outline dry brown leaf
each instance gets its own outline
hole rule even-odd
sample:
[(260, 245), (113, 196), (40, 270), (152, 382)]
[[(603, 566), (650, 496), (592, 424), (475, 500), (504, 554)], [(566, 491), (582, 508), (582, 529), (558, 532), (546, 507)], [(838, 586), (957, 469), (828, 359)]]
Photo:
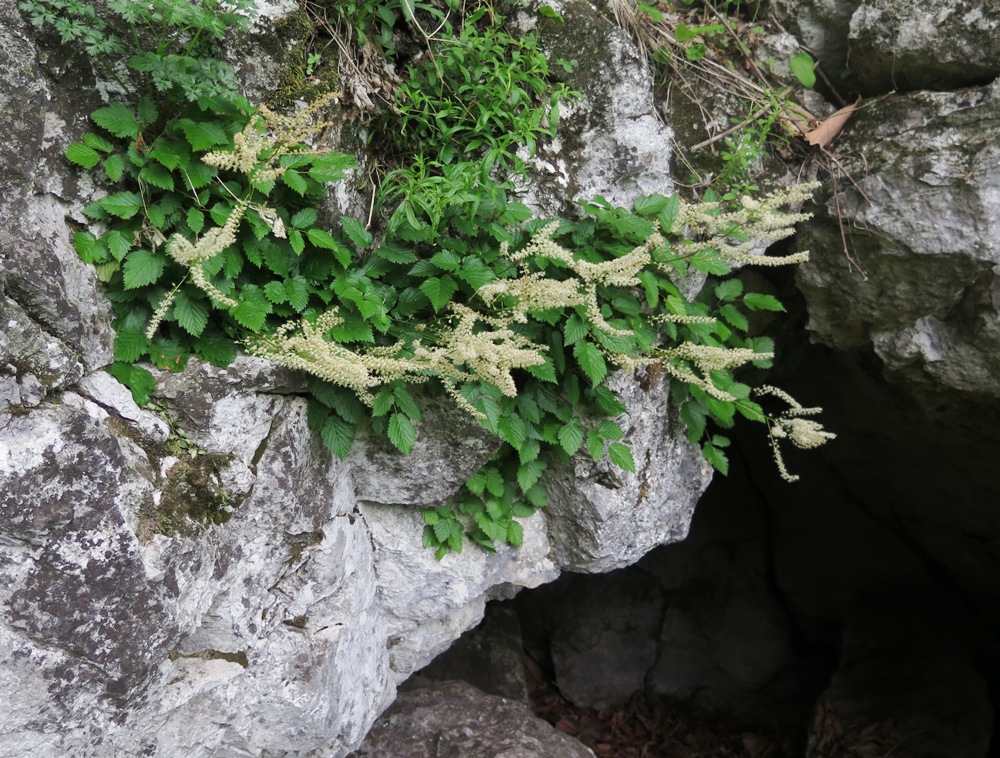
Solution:
[(840, 109), (821, 121), (804, 135), (804, 139), (810, 144), (824, 148), (829, 144), (839, 135), (847, 121), (859, 105), (861, 99)]
[(799, 104), (792, 102), (788, 102), (782, 106), (782, 112), (779, 118), (783, 126), (794, 136), (803, 136), (810, 131), (811, 125), (817, 121), (817, 117)]

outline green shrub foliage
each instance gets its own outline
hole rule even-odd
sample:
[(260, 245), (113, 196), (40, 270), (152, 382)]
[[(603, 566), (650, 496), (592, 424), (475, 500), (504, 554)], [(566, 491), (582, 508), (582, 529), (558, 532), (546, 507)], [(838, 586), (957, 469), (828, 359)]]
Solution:
[[(131, 388), (138, 403), (146, 403), (155, 387), (142, 362), (180, 372), (191, 356), (225, 367), (241, 349), (310, 374), (310, 424), (335, 456), (347, 456), (359, 427), (366, 426), (406, 454), (416, 445), (422, 421), (420, 397), (445, 393), (499, 439), (499, 451), (450, 502), (424, 512), (424, 543), (441, 557), (470, 539), (490, 551), (499, 543), (521, 545), (524, 519), (546, 504), (545, 473), (555, 464), (583, 454), (633, 472), (636, 465), (618, 420), (628, 410), (605, 384), (611, 371), (655, 367), (667, 376), (689, 436), (718, 470), (727, 471), (725, 430), (740, 416), (767, 424), (781, 438), (803, 437), (802, 407), (776, 421), (768, 418), (733, 372), (747, 362), (765, 368), (773, 358), (770, 339), (748, 335), (748, 311), (782, 309), (772, 296), (744, 292), (741, 280), (729, 277), (732, 263), (792, 264), (804, 258), (755, 256), (752, 245), (786, 237), (803, 216), (782, 210), (803, 200), (811, 188), (801, 187), (733, 205), (684, 202), (678, 195), (641, 197), (627, 210), (597, 198), (579, 204), (575, 218), (537, 218), (513, 197), (511, 179), (525, 168), (514, 153), (554, 134), (559, 103), (575, 95), (550, 79), (545, 59), (531, 37), (512, 37), (491, 7), (480, 7), (433, 40), (423, 62), (412, 65), (381, 128), (392, 126), (398, 163), (380, 184), (383, 234), (354, 218), (320, 219), (327, 184), (340, 181), (356, 166), (354, 157), (310, 146), (337, 100), (329, 95), (288, 116), (253, 106), (235, 91), (235, 77), (214, 48), (228, 28), (246, 28), (248, 2), (161, 0), (143, 4), (112, 0), (103, 20), (87, 2), (26, 0), (20, 6), (34, 24), (56, 30), (64, 42), (81, 46), (109, 71), (125, 70), (134, 98), (110, 103), (91, 114), (95, 129), (65, 151), (70, 162), (98, 173), (110, 191), (84, 209), (92, 223), (72, 240), (81, 258), (95, 267), (115, 308), (115, 363), (108, 371)], [(399, 19), (398, 8), (375, 16), (382, 33)], [(697, 276), (708, 280), (697, 296), (689, 295)], [(817, 424), (809, 440), (823, 439)]]

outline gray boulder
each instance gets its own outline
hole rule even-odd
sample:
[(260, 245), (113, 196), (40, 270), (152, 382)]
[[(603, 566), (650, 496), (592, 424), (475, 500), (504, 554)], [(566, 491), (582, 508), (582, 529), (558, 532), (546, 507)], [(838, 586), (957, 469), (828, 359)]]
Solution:
[(352, 754), (352, 758), (503, 758), (593, 758), (594, 753), (573, 737), (562, 733), (534, 715), (526, 704), (483, 693), (463, 681), (429, 683), (401, 693), (394, 704), (378, 721), (360, 748)]
[(916, 4), (902, 0), (870, 0), (859, 5), (850, 22), (850, 69), (868, 92), (921, 89), (944, 90), (989, 82), (1000, 74), (1000, 3), (996, 0), (929, 0)]
[[(543, 214), (563, 214), (571, 211), (571, 200), (588, 201), (599, 195), (616, 205), (628, 206), (640, 195), (656, 193), (670, 194), (672, 187), (670, 163), (673, 132), (659, 120), (653, 99), (652, 74), (631, 38), (588, 0), (566, 0), (562, 2), (536, 2), (517, 16), (517, 23), (525, 30), (538, 28), (540, 48), (547, 54), (553, 74), (565, 80), (570, 88), (579, 92), (581, 98), (563, 104), (557, 140), (541, 146), (533, 161), (531, 183), (524, 189), (526, 203)], [(538, 15), (536, 8), (545, 4), (562, 15), (563, 23)], [(576, 61), (578, 66), (573, 72), (563, 72), (555, 61)]]
[[(863, 197), (846, 179), (839, 180), (840, 194), (826, 197), (817, 220), (804, 227), (797, 244), (812, 251), (812, 260), (798, 269), (797, 281), (808, 302), (809, 328), (817, 340), (843, 350), (870, 348), (881, 358), (888, 379), (995, 400), (1000, 394), (1000, 325), (995, 267), (1000, 260), (1000, 147), (1000, 84), (952, 93), (918, 93), (879, 100), (861, 112), (839, 148), (843, 164), (864, 193)], [(841, 234), (844, 230), (851, 254), (868, 276), (861, 275), (846, 259)]]
[[(430, 404), (415, 457), (405, 458), (364, 437), (346, 461), (333, 460), (307, 426), (302, 377), (246, 357), (224, 370), (192, 360), (183, 374), (160, 373), (156, 413), (141, 408), (101, 369), (113, 360), (110, 309), (93, 273), (72, 250), (68, 222), (96, 192), (64, 164), (64, 146), (84, 132), (92, 103), (86, 65), (34, 41), (13, 3), (0, 6), (0, 104), (17, 116), (0, 137), (0, 208), (7, 223), (0, 233), (0, 358), (0, 694), (0, 758), (58, 756), (342, 756), (355, 747), (393, 698), (396, 686), (481, 619), (486, 602), (554, 579), (564, 567), (597, 570), (634, 561), (656, 543), (683, 538), (696, 499), (708, 482), (708, 469), (673, 424), (665, 386), (618, 379), (635, 411), (624, 424), (641, 472), (626, 476), (587, 465), (580, 486), (565, 472), (552, 491), (550, 512), (526, 520), (524, 546), (488, 554), (472, 547), (438, 561), (420, 545), (421, 508), (441, 501), (489, 458), (496, 444), (464, 416)], [(563, 194), (624, 188), (622, 198), (668, 186), (665, 143), (650, 143), (650, 161), (618, 148), (668, 134), (660, 127), (610, 139), (610, 152), (587, 160), (603, 185), (581, 180), (562, 189)], [(619, 55), (601, 73), (607, 108), (621, 97), (624, 120), (589, 121), (581, 104), (575, 138), (595, 142), (598, 127), (649, 128), (648, 77), (625, 66), (634, 52), (623, 36), (609, 30)], [(610, 29), (591, 9), (582, 15)], [(614, 157), (614, 171), (597, 170)]]

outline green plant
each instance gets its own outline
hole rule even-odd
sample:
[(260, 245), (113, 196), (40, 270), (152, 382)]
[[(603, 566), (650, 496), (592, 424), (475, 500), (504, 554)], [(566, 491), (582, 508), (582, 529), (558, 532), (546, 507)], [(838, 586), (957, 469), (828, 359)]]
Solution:
[[(210, 95), (186, 84), (189, 71), (224, 65), (196, 40), (203, 30), (218, 40), (226, 25), (209, 27), (202, 11), (220, 6), (206, 0), (193, 12), (183, 0), (160, 0), (142, 11), (111, 7), (134, 30), (135, 60), (149, 88), (133, 102), (112, 104), (91, 114), (98, 131), (69, 146), (66, 158), (87, 170), (99, 168), (117, 190), (85, 207), (92, 226), (73, 235), (76, 249), (105, 282), (116, 313), (115, 364), (108, 369), (144, 404), (153, 390), (152, 376), (137, 361), (179, 371), (191, 355), (225, 366), (241, 348), (311, 375), (309, 423), (333, 454), (346, 457), (360, 425), (367, 425), (405, 454), (414, 447), (422, 420), (419, 392), (447, 395), (502, 441), (500, 449), (451, 502), (425, 512), (424, 542), (441, 557), (468, 538), (490, 550), (498, 543), (521, 544), (521, 519), (548, 502), (543, 477), (551, 465), (583, 452), (631, 472), (636, 466), (616, 418), (627, 410), (604, 383), (612, 369), (657, 366), (667, 375), (690, 437), (719, 471), (727, 470), (725, 430), (740, 416), (769, 424), (772, 439), (821, 440), (823, 432), (799, 423), (800, 406), (770, 421), (733, 372), (746, 362), (764, 366), (771, 360), (771, 341), (750, 335), (746, 310), (781, 310), (774, 297), (744, 292), (740, 280), (727, 278), (730, 262), (780, 264), (802, 260), (751, 255), (752, 242), (782, 239), (803, 216), (780, 210), (805, 198), (809, 187), (729, 204), (684, 202), (678, 195), (640, 197), (632, 209), (617, 208), (600, 198), (581, 204), (579, 219), (532, 219), (530, 209), (510, 199), (508, 175), (522, 170), (512, 151), (554, 130), (556, 104), (569, 93), (549, 84), (543, 58), (530, 40), (512, 38), (486, 10), (472, 12), (457, 40), (438, 42), (429, 61), (411, 69), (396, 117), (413, 139), (396, 145), (413, 159), (386, 176), (381, 194), (387, 230), (381, 239), (355, 218), (324, 226), (317, 211), (328, 182), (339, 181), (355, 164), (353, 157), (308, 146), (334, 94), (291, 116), (251, 107), (238, 94), (217, 86)], [(157, 81), (146, 64), (166, 56), (194, 57)], [(691, 271), (717, 278), (695, 299), (685, 296), (682, 284)], [(25, 6), (55, 7), (57, 0), (26, 0)], [(104, 23), (84, 13), (90, 27)]]
[(404, 155), (422, 155), (446, 164), (488, 153), (498, 168), (508, 170), (518, 167), (515, 152), (522, 144), (533, 154), (539, 138), (554, 136), (557, 125), (559, 102), (571, 94), (564, 85), (550, 83), (548, 64), (532, 34), (514, 36), (504, 29), (502, 16), (496, 15), (489, 6), (480, 8), (465, 18), (458, 36), (435, 41), (428, 61), (409, 67), (408, 76), (398, 90), (395, 105), (398, 114), (398, 128), (393, 129), (396, 147)]
[(440, 4), (410, 0), (314, 0), (310, 3), (319, 8), (328, 9), (337, 17), (341, 26), (351, 30), (350, 36), (362, 47), (371, 41), (381, 50), (382, 54), (391, 59), (396, 57), (394, 37), (397, 25), (402, 21), (419, 29), (422, 35), (427, 36), (419, 19), (423, 19), (432, 29), (436, 29), (449, 38), (453, 33), (453, 21), (459, 14), (463, 4), (457, 0), (445, 0)]
[[(179, 2), (175, 0), (152, 0), (140, 3), (129, 0), (108, 0), (107, 10), (113, 17), (114, 25), (125, 34), (125, 41), (97, 14), (92, 4), (78, 0), (21, 0), (20, 6), (34, 26), (54, 29), (64, 43), (79, 46), (128, 92), (156, 93), (166, 102), (206, 102), (212, 99), (231, 101), (238, 99), (236, 78), (230, 66), (217, 57), (215, 47), (229, 28), (246, 30), (252, 20), (255, 5), (253, 0), (201, 0), (197, 2)], [(142, 79), (139, 85), (123, 82), (111, 62), (116, 55), (128, 55), (125, 65)]]
[[(811, 116), (793, 101), (790, 88), (774, 86), (758, 62), (757, 41), (766, 33), (765, 22), (755, 23), (756, 4), (683, 0), (673, 3), (675, 13), (664, 13), (661, 6), (653, 7), (631, 0), (617, 0), (612, 4), (619, 24), (633, 33), (665, 85), (696, 106), (710, 135), (707, 139), (679, 149), (679, 158), (692, 169), (692, 182), (710, 187), (726, 202), (757, 190), (765, 158), (776, 155), (789, 156), (795, 151), (791, 137), (801, 133)], [(803, 50), (787, 60), (788, 68), (805, 88), (815, 86), (815, 61)], [(713, 93), (726, 95), (729, 127), (719, 131), (710, 117), (718, 103), (704, 97), (705, 83), (711, 83)], [(715, 158), (695, 155), (710, 149)]]

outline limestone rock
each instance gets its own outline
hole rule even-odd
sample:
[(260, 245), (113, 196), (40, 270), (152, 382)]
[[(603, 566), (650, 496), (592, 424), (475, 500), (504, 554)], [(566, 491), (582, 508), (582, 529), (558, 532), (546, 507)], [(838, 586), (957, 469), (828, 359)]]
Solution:
[[(303, 378), (258, 359), (241, 358), (225, 370), (193, 360), (182, 374), (158, 373), (157, 413), (136, 407), (129, 394), (100, 369), (112, 361), (111, 311), (94, 274), (73, 251), (68, 222), (98, 190), (65, 164), (64, 147), (89, 129), (87, 114), (100, 104), (88, 65), (67, 46), (34, 40), (14, 3), (0, 4), (0, 107), (16, 115), (0, 137), (0, 320), (0, 641), (0, 758), (131, 755), (202, 758), (278, 755), (340, 758), (357, 745), (404, 679), (481, 619), (486, 600), (552, 580), (563, 567), (598, 570), (632, 561), (656, 543), (681, 538), (709, 471), (670, 419), (665, 389), (623, 389), (635, 411), (625, 430), (641, 472), (627, 476), (579, 462), (587, 481), (577, 486), (568, 470), (553, 490), (551, 512), (528, 519), (524, 546), (488, 554), (472, 547), (439, 562), (420, 545), (421, 507), (442, 501), (492, 455), (496, 444), (465, 416), (430, 403), (416, 455), (408, 459), (364, 438), (346, 461), (334, 460), (307, 426)], [(577, 142), (562, 148), (575, 177), (555, 192), (562, 197), (602, 192), (615, 202), (668, 187), (669, 132), (652, 117), (648, 72), (636, 66), (633, 46), (582, 3), (566, 17), (588, 19), (575, 38), (601, 43), (587, 58), (567, 42), (598, 86), (566, 123), (577, 125)], [(558, 755), (590, 754), (557, 734)], [(555, 735), (539, 726), (526, 750)]]
[[(536, 10), (521, 12), (517, 22), (525, 29), (539, 25), (539, 43), (549, 59), (551, 70), (582, 96), (576, 101), (562, 104), (558, 138), (552, 143), (541, 146), (533, 162), (535, 169), (524, 201), (543, 215), (570, 213), (569, 200), (589, 201), (599, 195), (616, 205), (628, 206), (640, 195), (671, 192), (670, 167), (672, 131), (658, 120), (652, 94), (652, 75), (631, 38), (586, 0), (569, 0), (557, 3), (535, 3), (552, 7), (562, 15), (564, 23), (539, 16)], [(572, 73), (562, 73), (555, 60), (576, 60), (579, 65)]]
[(848, 67), (849, 57), (849, 36), (852, 16), (864, 0), (771, 0), (768, 6), (782, 25), (796, 34), (805, 46), (812, 51), (815, 57), (829, 75), (837, 75)]
[(75, 121), (82, 122), (82, 109), (72, 96), (57, 99), (40, 66), (41, 54), (31, 38), (14, 2), (0, 7), (0, 74), (5, 85), (0, 89), (0, 109), (11, 115), (0, 138), (0, 284), (0, 316), (4, 324), (0, 345), (0, 363), (16, 365), (18, 376), (32, 375), (47, 388), (62, 387), (79, 379), (86, 370), (92, 370), (111, 362), (110, 304), (98, 294), (96, 277), (72, 249), (66, 215), (80, 206), (61, 199), (77, 186), (61, 153), (77, 133)]
[[(860, 113), (840, 148), (841, 155), (864, 155), (844, 163), (867, 197), (840, 182), (841, 194), (835, 199), (828, 197), (821, 218), (805, 226), (797, 244), (814, 252), (811, 261), (798, 269), (797, 280), (808, 301), (810, 331), (823, 343), (842, 349), (872, 348), (884, 363), (888, 378), (936, 388), (944, 387), (969, 397), (1000, 397), (1000, 326), (997, 266), (1000, 261), (1000, 147), (1000, 86), (996, 85), (952, 93), (922, 93), (886, 98)], [(844, 254), (837, 217), (838, 204), (853, 256), (867, 274), (866, 278), (853, 271)]]
[[(404, 456), (386, 440), (361, 434), (350, 454), (350, 460), (355, 463), (357, 495), (360, 499), (381, 504), (407, 503), (425, 505), (437, 505), (450, 496), (487, 462), (500, 446), (498, 440), (483, 429), (474, 418), (446, 398), (422, 398), (426, 419), (418, 424), (418, 438), (410, 454)], [(448, 460), (461, 463), (457, 468), (441, 464)]]
[(400, 694), (393, 706), (380, 718), (375, 727), (352, 758), (430, 758), (434, 756), (461, 756), (465, 758), (539, 758), (592, 758), (593, 752), (574, 738), (555, 730), (552, 726), (533, 715), (525, 704), (483, 693), (465, 682), (433, 682)]
[(478, 626), (468, 631), (447, 650), (419, 672), (418, 676), (438, 681), (459, 680), (469, 683), (486, 693), (528, 703), (528, 687), (524, 668), (521, 629), (516, 612), (508, 605), (493, 604), (487, 605), (483, 622)]
[(546, 512), (555, 561), (571, 571), (602, 572), (629, 565), (655, 546), (684, 539), (697, 500), (711, 479), (712, 471), (695, 446), (687, 442), (675, 410), (670, 401), (666, 382), (653, 371), (641, 378), (621, 372), (608, 382), (629, 409), (627, 416), (618, 420), (624, 431), (623, 441), (631, 447), (636, 466), (635, 474), (616, 468), (606, 459), (596, 463), (585, 453), (578, 454), (571, 463), (556, 470), (550, 484), (551, 503)]
[(501, 545), (493, 555), (469, 546), (459, 555), (452, 554), (437, 562), (432, 552), (418, 547), (416, 540), (424, 526), (418, 509), (404, 506), (378, 506), (365, 503), (358, 508), (370, 526), (380, 585), (379, 592), (386, 609), (392, 670), (398, 683), (431, 661), (465, 631), (481, 622), (490, 588), (499, 585), (534, 587), (558, 577), (558, 568), (550, 557), (544, 519), (539, 513), (524, 522), (525, 542), (517, 550)]
[(834, 79), (844, 72), (864, 93), (882, 94), (891, 90), (904, 91), (923, 89), (941, 90), (985, 83), (1000, 75), (1000, 53), (997, 30), (1000, 25), (1000, 5), (994, 0), (932, 0), (918, 5), (898, 0), (773, 0), (769, 6), (783, 25), (798, 36), (814, 54), (828, 75)]
[(918, 5), (902, 0), (868, 0), (859, 6), (850, 21), (850, 67), (867, 91), (882, 93), (889, 90), (950, 89), (988, 82), (1000, 75), (1000, 4), (997, 0), (929, 0)]
[(531, 647), (536, 647), (542, 638), (547, 642), (544, 653), (532, 649), (533, 654), (550, 663), (559, 691), (575, 705), (601, 708), (626, 702), (635, 693), (644, 690), (647, 675), (657, 658), (657, 645), (664, 609), (664, 597), (655, 579), (641, 572), (616, 572), (611, 574), (594, 576), (566, 576), (556, 585), (549, 586), (516, 601)]

